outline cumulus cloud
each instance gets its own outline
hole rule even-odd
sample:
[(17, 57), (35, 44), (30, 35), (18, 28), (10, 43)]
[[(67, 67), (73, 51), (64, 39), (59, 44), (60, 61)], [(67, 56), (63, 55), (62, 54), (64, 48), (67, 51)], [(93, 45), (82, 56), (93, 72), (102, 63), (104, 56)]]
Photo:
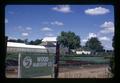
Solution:
[(64, 24), (63, 23), (58, 21), (51, 22), (52, 26), (53, 25), (63, 26)]
[(107, 22), (107, 21), (103, 23), (100, 27), (104, 28), (99, 32), (102, 33), (106, 34), (109, 33), (114, 33), (114, 23), (110, 21)]
[(97, 37), (98, 36), (94, 33), (89, 33), (88, 37), (87, 38), (89, 39), (93, 37)]
[(99, 40), (102, 41), (109, 41), (111, 40), (107, 37), (105, 36), (103, 37), (99, 37)]
[(103, 44), (105, 49), (109, 50), (113, 50), (112, 43), (112, 42), (107, 43), (109, 44)]
[(32, 28), (30, 27), (26, 27), (26, 30), (32, 30)]
[(102, 15), (110, 12), (109, 9), (108, 9), (101, 7), (95, 7), (97, 8), (88, 9), (84, 11), (86, 14), (93, 15)]
[[(111, 42), (111, 39), (109, 37), (105, 36), (101, 36), (97, 34), (93, 33), (90, 32), (86, 38), (82, 39), (82, 42), (81, 42), (84, 46), (86, 42), (93, 37), (97, 37), (98, 39), (102, 44), (105, 48), (106, 49), (111, 49), (112, 48), (111, 45), (113, 45), (109, 42)], [(109, 45), (109, 46), (106, 45), (110, 44)]]
[(83, 39), (82, 42), (87, 42), (89, 40), (87, 39)]
[(72, 12), (72, 11), (69, 5), (59, 5), (57, 6), (52, 8), (53, 10), (64, 13), (68, 13)]
[(21, 36), (28, 36), (29, 34), (25, 32), (21, 34), (23, 35)]
[(52, 29), (47, 27), (45, 27), (40, 30), (44, 31), (52, 31)]
[(88, 39), (95, 37), (96, 37), (98, 36), (94, 33), (89, 33), (87, 37), (81, 41), (84, 43), (88, 41)]
[(5, 18), (5, 23), (8, 23), (8, 20), (9, 19)]

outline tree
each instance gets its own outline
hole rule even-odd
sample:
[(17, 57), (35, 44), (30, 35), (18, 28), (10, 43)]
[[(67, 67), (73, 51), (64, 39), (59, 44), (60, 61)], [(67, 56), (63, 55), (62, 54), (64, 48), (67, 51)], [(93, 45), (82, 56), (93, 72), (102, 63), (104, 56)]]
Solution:
[(17, 41), (15, 42), (20, 43), (24, 43), (25, 41), (21, 39), (17, 39)]
[(34, 45), (34, 41), (32, 39), (29, 43), (30, 45)]
[(57, 37), (58, 42), (65, 47), (68, 47), (69, 51), (70, 54), (70, 49), (75, 49), (80, 47), (80, 37), (73, 32), (69, 31), (70, 32), (66, 32), (62, 31), (60, 36)]
[(34, 41), (34, 45), (39, 45), (42, 41), (43, 40), (37, 39)]
[(103, 46), (102, 46), (100, 41), (99, 41), (97, 37), (94, 37), (90, 39), (86, 42), (85, 47), (87, 47), (94, 51), (99, 52), (104, 51)]
[(22, 43), (33, 45), (39, 45), (42, 41), (42, 39), (36, 39), (35, 41), (31, 40), (32, 41), (28, 42), (28, 39), (23, 40), (21, 39), (9, 39), (8, 42), (11, 42)]
[(20, 43), (24, 43), (24, 40), (18, 39), (9, 39), (8, 42), (13, 42)]
[(25, 39), (24, 42), (25, 44), (29, 44), (28, 39)]
[(34, 45), (38, 45), (42, 42), (42, 38), (41, 40), (39, 39), (37, 39), (34, 41), (30, 41), (29, 44)]
[(13, 39), (9, 39), (8, 42), (16, 42), (18, 40)]

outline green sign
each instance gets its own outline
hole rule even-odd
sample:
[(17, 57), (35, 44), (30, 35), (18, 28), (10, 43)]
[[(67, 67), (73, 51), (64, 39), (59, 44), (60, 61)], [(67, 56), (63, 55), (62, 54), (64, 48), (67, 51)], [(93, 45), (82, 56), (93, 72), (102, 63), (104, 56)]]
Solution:
[(54, 55), (52, 54), (45, 54), (31, 53), (22, 53), (20, 56), (20, 77), (23, 78), (39, 77), (44, 76), (52, 76), (54, 71), (53, 72), (54, 66), (53, 68), (54, 60)]

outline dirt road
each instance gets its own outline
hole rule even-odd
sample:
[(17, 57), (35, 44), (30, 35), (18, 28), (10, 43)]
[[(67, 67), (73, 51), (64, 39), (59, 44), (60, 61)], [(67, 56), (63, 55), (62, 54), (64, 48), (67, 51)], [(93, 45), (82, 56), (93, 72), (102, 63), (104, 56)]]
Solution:
[[(59, 78), (111, 78), (110, 73), (108, 70), (108, 66), (106, 65), (95, 65), (93, 66), (84, 66), (86, 67), (82, 66), (84, 67), (79, 66), (69, 67), (60, 67), (59, 70)], [(7, 73), (6, 76), (8, 78), (17, 78), (17, 72), (15, 73)], [(33, 77), (36, 78), (49, 78), (52, 76), (42, 76), (44, 77), (39, 76), (37, 77)]]

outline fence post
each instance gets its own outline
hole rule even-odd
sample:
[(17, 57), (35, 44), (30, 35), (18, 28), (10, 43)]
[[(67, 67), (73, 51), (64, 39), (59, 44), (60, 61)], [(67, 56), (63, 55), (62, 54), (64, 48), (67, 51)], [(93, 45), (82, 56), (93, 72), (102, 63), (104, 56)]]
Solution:
[[(3, 53), (4, 52), (5, 52), (5, 56), (3, 56), (3, 60), (5, 61), (7, 56), (7, 45), (8, 37), (6, 35), (5, 40), (5, 45)], [(3, 77), (5, 77), (5, 75), (6, 71), (3, 73), (1, 72)], [(6, 64), (5, 62), (5, 66), (3, 63), (4, 70), (6, 70)]]
[(58, 78), (59, 68), (59, 58), (60, 50), (58, 40), (56, 46), (56, 50), (55, 63), (55, 71), (54, 74), (55, 72), (54, 78)]
[(20, 68), (21, 64), (19, 63), (21, 63), (20, 59), (21, 61), (20, 57), (21, 59), (21, 54), (19, 52), (18, 57), (18, 78), (21, 78), (21, 72)]

